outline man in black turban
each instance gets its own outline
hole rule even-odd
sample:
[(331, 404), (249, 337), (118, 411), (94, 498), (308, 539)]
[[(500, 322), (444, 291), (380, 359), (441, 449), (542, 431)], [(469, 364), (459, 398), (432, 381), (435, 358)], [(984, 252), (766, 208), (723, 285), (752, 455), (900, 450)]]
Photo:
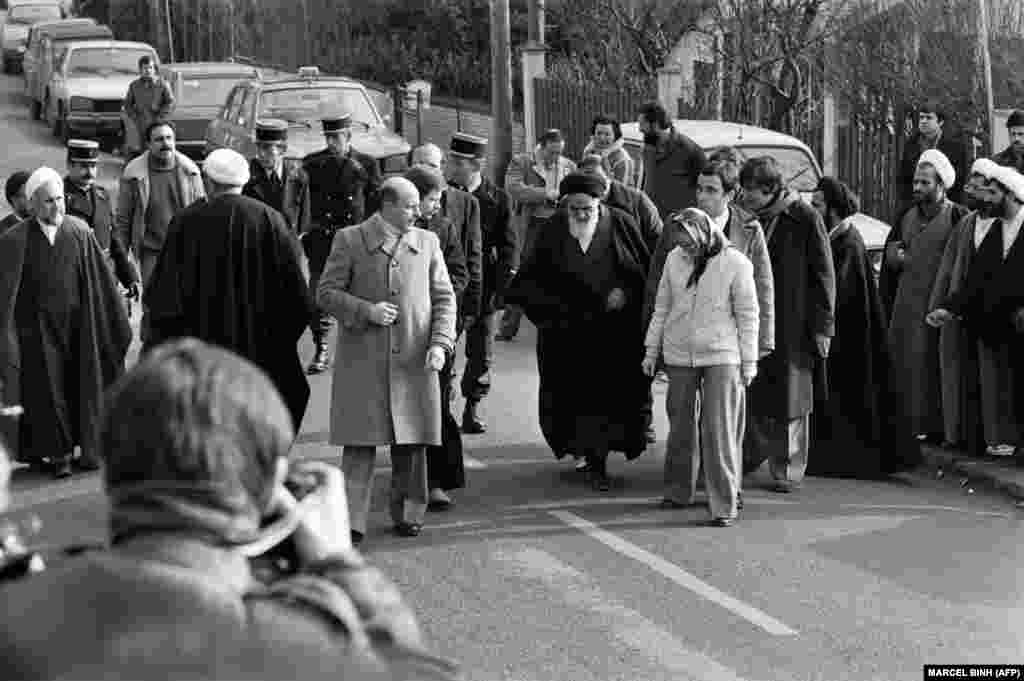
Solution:
[(537, 351), (540, 382), (539, 409), (541, 430), (557, 459), (568, 454), (585, 457), (594, 487), (604, 492), (611, 488), (605, 464), (609, 451), (622, 451), (629, 460), (638, 457), (646, 447), (646, 424), (643, 410), (648, 384), (637, 359), (643, 355), (642, 303), (650, 252), (633, 218), (600, 202), (605, 190), (603, 177), (574, 172), (560, 183), (561, 207), (540, 232), (534, 249), (511, 284), (506, 300), (521, 306), (538, 329)]

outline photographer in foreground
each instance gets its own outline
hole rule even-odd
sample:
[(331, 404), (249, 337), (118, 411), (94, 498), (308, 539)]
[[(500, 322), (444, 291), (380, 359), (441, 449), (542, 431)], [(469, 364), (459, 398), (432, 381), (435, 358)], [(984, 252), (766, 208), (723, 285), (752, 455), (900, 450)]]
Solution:
[(313, 461), (289, 465), (286, 457), (294, 435), (290, 415), (265, 373), (229, 352), (189, 339), (158, 347), (112, 388), (99, 431), (111, 525), (110, 548), (86, 553), (36, 575), (0, 586), (0, 653), (5, 679), (87, 678), (92, 679), (457, 679), (453, 665), (426, 653), (415, 618), (392, 583), (351, 548), (344, 482), (338, 468)]

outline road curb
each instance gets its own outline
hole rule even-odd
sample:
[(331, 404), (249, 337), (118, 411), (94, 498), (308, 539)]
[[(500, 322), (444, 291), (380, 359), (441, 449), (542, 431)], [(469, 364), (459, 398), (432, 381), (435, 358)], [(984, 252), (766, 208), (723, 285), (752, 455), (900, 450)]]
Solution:
[(931, 467), (965, 476), (970, 483), (982, 483), (997, 490), (1019, 502), (1024, 500), (1024, 473), (1021, 468), (1015, 467), (1012, 460), (985, 460), (968, 457), (961, 452), (926, 446), (922, 447), (926, 463)]

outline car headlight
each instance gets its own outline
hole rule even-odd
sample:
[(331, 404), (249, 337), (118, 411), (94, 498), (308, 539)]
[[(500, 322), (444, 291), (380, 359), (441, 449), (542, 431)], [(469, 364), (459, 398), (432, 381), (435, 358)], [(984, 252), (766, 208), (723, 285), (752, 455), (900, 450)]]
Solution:
[(72, 111), (89, 111), (93, 110), (94, 105), (91, 99), (84, 97), (71, 97), (69, 104), (69, 109)]
[(384, 160), (383, 169), (383, 173), (397, 173), (404, 172), (407, 168), (407, 159), (405, 155), (394, 155)]

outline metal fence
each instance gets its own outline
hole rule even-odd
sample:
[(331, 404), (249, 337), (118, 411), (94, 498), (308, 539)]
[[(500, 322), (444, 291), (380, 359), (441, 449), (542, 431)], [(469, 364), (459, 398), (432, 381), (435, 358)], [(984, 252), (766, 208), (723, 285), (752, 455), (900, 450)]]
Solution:
[(566, 138), (565, 155), (571, 158), (580, 158), (589, 139), (592, 121), (596, 115), (610, 115), (623, 122), (635, 120), (637, 106), (644, 100), (617, 90), (604, 90), (596, 88), (584, 88), (567, 85), (551, 79), (541, 78), (534, 80), (535, 92), (535, 118), (537, 131), (558, 127)]

